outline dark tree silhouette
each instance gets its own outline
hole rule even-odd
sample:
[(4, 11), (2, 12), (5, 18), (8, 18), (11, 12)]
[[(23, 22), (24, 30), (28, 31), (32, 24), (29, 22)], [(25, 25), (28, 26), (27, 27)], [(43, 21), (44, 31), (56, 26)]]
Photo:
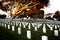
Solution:
[(32, 1), (40, 2), (40, 3), (45, 5), (43, 6), (48, 6), (49, 4), (49, 0), (34, 0)]
[(46, 5), (44, 6), (47, 6), (49, 2), (49, 0), (40, 0), (38, 1), (42, 3)]
[(6, 15), (0, 15), (0, 18), (4, 19), (5, 17), (6, 19)]
[(58, 10), (57, 12), (56, 10), (55, 15), (53, 15), (53, 18), (57, 18), (55, 19), (60, 20), (60, 13), (59, 15), (60, 12)]

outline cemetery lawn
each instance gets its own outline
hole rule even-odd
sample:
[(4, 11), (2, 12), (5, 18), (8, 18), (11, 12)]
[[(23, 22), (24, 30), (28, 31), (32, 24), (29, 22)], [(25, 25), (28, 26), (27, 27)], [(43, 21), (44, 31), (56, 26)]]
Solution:
[[(54, 32), (53, 34), (54, 29), (53, 31), (50, 31), (48, 27), (46, 25), (47, 33), (45, 35), (42, 31), (42, 28), (43, 24), (39, 29), (38, 27), (38, 31), (35, 31), (33, 27), (31, 29), (31, 37), (32, 35), (31, 39), (27, 39), (26, 33), (28, 29), (26, 28), (22, 28), (22, 34), (20, 36), (18, 33), (14, 31), (9, 30), (6, 28), (0, 26), (0, 40), (41, 40), (41, 36), (46, 35), (47, 36), (49, 40), (60, 40), (60, 34), (58, 37), (54, 36)], [(17, 27), (16, 30), (17, 32)]]

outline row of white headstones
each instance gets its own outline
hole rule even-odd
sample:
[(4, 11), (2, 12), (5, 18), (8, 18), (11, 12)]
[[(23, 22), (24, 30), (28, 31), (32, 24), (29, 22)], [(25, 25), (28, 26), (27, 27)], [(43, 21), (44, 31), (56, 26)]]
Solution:
[[(29, 23), (23, 22), (19, 24), (18, 30), (18, 34), (21, 34), (21, 30), (22, 32), (21, 28), (21, 24), (23, 24), (23, 28), (26, 28), (27, 24), (28, 26), (29, 31), (28, 29), (27, 32), (27, 38), (30, 39), (31, 39), (31, 33), (30, 28), (31, 30), (31, 24), (32, 24), (33, 28), (34, 26), (35, 31), (38, 31), (38, 27), (39, 29), (42, 25), (41, 23), (33, 23)], [(51, 24), (47, 24), (48, 28), (49, 27), (52, 32), (53, 28), (57, 29), (55, 30), (54, 29), (54, 34), (55, 36), (59, 36), (59, 34), (57, 28), (59, 28), (59, 32), (60, 30), (60, 26), (58, 25)], [(12, 28), (12, 31), (15, 31), (15, 25), (14, 27), (15, 23), (14, 24), (14, 26), (12, 22), (11, 24), (10, 24), (8, 24), (8, 30), (9, 28), (10, 30), (10, 25), (12, 25), (13, 25)], [(46, 25), (44, 23), (43, 26), (43, 33), (46, 33)], [(1, 23), (0, 22), (0, 26), (4, 27), (3, 26), (6, 28), (7, 26), (7, 24)], [(42, 35), (42, 40), (48, 40), (48, 37), (44, 35), (43, 37)], [(17, 22), (16, 25), (17, 26), (18, 26)]]

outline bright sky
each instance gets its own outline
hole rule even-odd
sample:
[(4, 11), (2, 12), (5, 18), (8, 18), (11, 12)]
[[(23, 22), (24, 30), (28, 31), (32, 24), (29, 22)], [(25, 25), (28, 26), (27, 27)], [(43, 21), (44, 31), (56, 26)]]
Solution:
[(50, 4), (46, 9), (46, 7), (44, 8), (45, 14), (50, 13), (56, 13), (54, 12), (58, 10), (59, 12), (60, 10), (60, 0), (50, 0), (50, 1), (49, 5)]

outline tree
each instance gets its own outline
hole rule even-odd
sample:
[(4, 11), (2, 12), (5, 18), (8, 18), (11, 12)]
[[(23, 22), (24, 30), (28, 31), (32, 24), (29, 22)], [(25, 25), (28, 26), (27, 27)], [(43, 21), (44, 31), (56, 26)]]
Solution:
[[(44, 8), (45, 5), (47, 8), (49, 1), (50, 0), (20, 0), (20, 3), (19, 0), (16, 0), (19, 2), (17, 2), (19, 6), (22, 2), (22, 4), (20, 8), (18, 6), (17, 9), (18, 9), (15, 13), (16, 16), (19, 16), (16, 14), (20, 14), (18, 15), (22, 14), (23, 15), (22, 13), (24, 9), (28, 9), (32, 10), (30, 13), (28, 13), (28, 10), (27, 10), (25, 14), (28, 14), (27, 16), (32, 13), (34, 13), (32, 11), (34, 11), (35, 14), (39, 13), (41, 8)], [(34, 8), (35, 7), (37, 8)]]

